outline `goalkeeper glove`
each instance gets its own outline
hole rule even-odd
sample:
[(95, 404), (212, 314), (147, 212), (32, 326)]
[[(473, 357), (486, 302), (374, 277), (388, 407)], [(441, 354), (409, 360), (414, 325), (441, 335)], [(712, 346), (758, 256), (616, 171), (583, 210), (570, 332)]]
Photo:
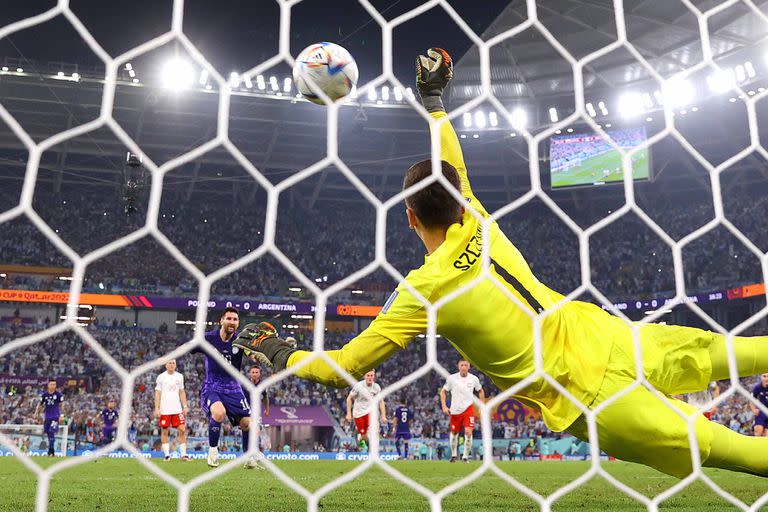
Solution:
[(419, 55), (416, 60), (416, 68), (417, 72), (416, 81), (417, 88), (424, 106), (428, 112), (444, 111), (444, 109), (441, 98), (444, 89), (453, 76), (453, 64), (450, 55), (444, 50), (440, 48), (430, 48), (427, 52), (427, 56)]
[(288, 359), (296, 350), (296, 344), (279, 338), (275, 327), (266, 321), (258, 324), (247, 324), (233, 342), (233, 346), (240, 347), (248, 357), (277, 371), (286, 369)]

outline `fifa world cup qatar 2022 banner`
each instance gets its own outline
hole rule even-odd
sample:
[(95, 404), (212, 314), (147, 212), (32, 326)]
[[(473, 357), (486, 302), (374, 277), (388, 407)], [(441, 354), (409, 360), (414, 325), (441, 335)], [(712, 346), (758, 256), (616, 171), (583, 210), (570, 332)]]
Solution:
[[(194, 298), (109, 294), (83, 293), (80, 297), (80, 303), (98, 306), (110, 306), (165, 309), (195, 309), (198, 305), (198, 300)], [(251, 312), (278, 313), (282, 312), (302, 314), (313, 314), (316, 309), (315, 304), (300, 302), (279, 302), (214, 298), (208, 301), (208, 308), (216, 310), (228, 307), (235, 307), (245, 312)], [(69, 299), (69, 292), (0, 289), (0, 301), (66, 304)]]
[[(81, 293), (79, 303), (96, 306), (178, 310), (198, 308), (197, 298), (85, 293)], [(235, 307), (244, 313), (267, 314), (285, 313), (313, 315), (317, 308), (314, 303), (287, 301), (271, 301), (213, 298), (207, 302), (207, 307), (212, 310), (221, 310), (227, 307)], [(0, 289), (0, 301), (13, 302), (46, 303), (66, 304), (69, 299), (69, 292)], [(338, 303), (329, 305), (326, 312), (331, 315), (350, 317), (375, 317), (381, 310), (380, 306)]]
[[(99, 306), (109, 306), (177, 310), (197, 308), (199, 302), (196, 298), (84, 293), (80, 297), (80, 304)], [(286, 301), (268, 301), (216, 298), (211, 298), (207, 305), (210, 310), (221, 310), (227, 307), (236, 307), (243, 313), (268, 314), (285, 313), (313, 315), (317, 309), (314, 303)], [(711, 291), (684, 297), (683, 302), (702, 304), (729, 301), (764, 295), (765, 291), (764, 282), (727, 289)], [(15, 302), (50, 303), (66, 304), (70, 294), (66, 292), (0, 289), (0, 301)], [(649, 311), (668, 306), (673, 302), (673, 293), (640, 299), (628, 299), (612, 303), (614, 307), (620, 311)], [(326, 314), (342, 317), (376, 317), (382, 309), (379, 305), (337, 303), (327, 305)], [(600, 304), (604, 309), (608, 309), (606, 305)]]
[[(32, 386), (30, 387), (44, 388), (49, 380), (49, 378), (44, 376), (22, 375), (0, 374), (0, 387), (13, 386), (23, 387)], [(57, 385), (61, 384), (64, 379), (59, 380), (57, 378)]]
[[(38, 388), (42, 390), (47, 385), (49, 378), (45, 376), (24, 375), (0, 374), (0, 387), (18, 387), (22, 388), (27, 387)], [(57, 385), (61, 387), (75, 387), (82, 388), (87, 390), (90, 386), (90, 378), (86, 376), (77, 376), (73, 377), (55, 377)]]

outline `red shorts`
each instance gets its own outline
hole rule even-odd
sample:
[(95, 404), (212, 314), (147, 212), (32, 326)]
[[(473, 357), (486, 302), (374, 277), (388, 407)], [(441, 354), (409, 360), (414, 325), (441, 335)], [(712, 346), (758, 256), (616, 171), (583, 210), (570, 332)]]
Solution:
[(475, 423), (474, 406), (470, 405), (465, 411), (459, 414), (453, 415), (450, 416), (450, 431), (453, 433), (459, 433), (463, 429), (469, 428), (474, 430)]
[(182, 425), (185, 425), (185, 418), (183, 413), (178, 413), (180, 414), (162, 415), (160, 417), (159, 424), (161, 428), (168, 428), (170, 427), (177, 428)]
[(366, 435), (369, 427), (370, 413), (363, 416), (354, 418), (355, 424), (358, 431), (362, 436)]

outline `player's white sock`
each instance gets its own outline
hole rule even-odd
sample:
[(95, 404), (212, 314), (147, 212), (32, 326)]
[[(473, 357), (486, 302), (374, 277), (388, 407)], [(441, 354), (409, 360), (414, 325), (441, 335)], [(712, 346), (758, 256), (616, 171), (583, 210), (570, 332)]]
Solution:
[(180, 443), (179, 445), (179, 449), (181, 457), (185, 457), (186, 455), (186, 443)]
[(452, 457), (457, 457), (458, 451), (458, 434), (450, 433), (450, 438), (449, 436), (450, 441), (451, 453)]
[(464, 454), (463, 458), (468, 460), (470, 457), (473, 440), (473, 435), (471, 434), (467, 436), (465, 436), (464, 449)]
[(162, 443), (162, 450), (165, 456), (168, 457), (170, 454), (170, 443)]

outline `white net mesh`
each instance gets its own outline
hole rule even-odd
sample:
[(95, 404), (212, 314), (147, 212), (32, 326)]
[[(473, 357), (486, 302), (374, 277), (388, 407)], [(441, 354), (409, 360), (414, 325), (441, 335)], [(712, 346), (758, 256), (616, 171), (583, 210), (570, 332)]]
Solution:
[[(324, 355), (325, 311), (330, 297), (380, 267), (401, 282), (404, 277), (386, 260), (386, 213), (415, 190), (407, 190), (382, 203), (338, 156), (339, 104), (327, 107), (327, 155), (318, 162), (273, 186), (230, 140), (228, 132), (231, 92), (226, 79), (217, 72), (183, 32), (184, 0), (174, 0), (171, 30), (112, 59), (73, 12), (67, 0), (60, 0), (57, 6), (43, 13), (0, 28), (0, 39), (62, 15), (107, 67), (99, 118), (36, 143), (1, 103), (0, 116), (30, 152), (19, 205), (0, 214), (0, 224), (25, 216), (74, 264), (66, 320), (48, 329), (14, 340), (0, 347), (0, 357), (72, 329), (122, 381), (121, 412), (130, 411), (135, 380), (170, 357), (178, 357), (198, 346), (223, 365), (226, 360), (202, 341), (211, 287), (215, 282), (266, 255), (272, 255), (316, 298), (314, 343), (315, 357), (323, 358), (352, 384), (356, 381)], [(615, 314), (630, 322), (590, 281), (590, 237), (628, 212), (633, 212), (672, 249), (677, 294), (670, 306), (685, 303), (718, 332), (727, 333), (696, 304), (685, 301), (682, 248), (717, 226), (724, 226), (759, 258), (766, 273), (766, 256), (724, 216), (719, 175), (748, 154), (758, 152), (768, 160), (768, 151), (760, 145), (755, 104), (767, 94), (743, 95), (749, 121), (750, 145), (714, 167), (677, 130), (671, 106), (664, 106), (665, 127), (640, 147), (627, 151), (615, 144), (585, 108), (584, 71), (594, 61), (621, 47), (627, 50), (662, 87), (707, 68), (717, 69), (710, 46), (710, 18), (740, 2), (767, 24), (768, 17), (752, 0), (727, 0), (703, 12), (689, 0), (682, 2), (698, 18), (703, 61), (665, 80), (628, 40), (622, 0), (613, 1), (617, 40), (577, 60), (540, 21), (536, 1), (527, 0), (527, 20), (484, 42), (447, 1), (433, 0), (388, 21), (369, 1), (359, 2), (382, 29), (384, 74), (358, 88), (358, 97), (387, 82), (406, 89), (393, 73), (393, 29), (435, 7), (443, 8), (480, 51), (482, 94), (448, 114), (453, 120), (487, 101), (514, 126), (520, 123), (491, 92), (490, 48), (530, 28), (541, 34), (573, 69), (576, 112), (534, 135), (523, 129), (530, 165), (531, 191), (494, 213), (488, 223), (538, 198), (578, 236), (581, 258), (581, 285), (543, 315), (530, 315), (534, 324), (536, 372), (485, 404), (477, 402), (482, 417), (483, 462), (474, 472), (435, 493), (379, 459), (378, 432), (371, 432), (370, 459), (312, 493), (268, 460), (268, 469), (307, 502), (307, 510), (317, 511), (320, 499), (375, 465), (429, 500), (432, 510), (441, 510), (444, 498), (486, 473), (493, 473), (536, 502), (542, 510), (549, 510), (554, 502), (598, 475), (651, 511), (695, 480), (701, 480), (724, 499), (743, 510), (758, 510), (768, 499), (768, 493), (750, 506), (722, 489), (702, 472), (692, 418), (688, 418), (694, 470), (691, 475), (652, 499), (614, 478), (601, 465), (595, 415), (633, 388), (628, 388), (592, 411), (579, 403), (553, 378), (544, 372), (541, 351), (541, 324), (546, 315), (582, 293), (589, 291)], [(138, 230), (80, 257), (33, 209), (32, 202), (42, 154), (54, 146), (105, 126), (135, 154), (144, 152), (112, 117), (119, 67), (138, 56), (175, 40), (219, 87), (218, 122), (214, 139), (159, 166), (146, 157), (143, 164), (151, 171), (151, 191), (146, 223)], [(79, 298), (87, 265), (148, 235), (156, 240), (199, 282), (196, 338), (173, 351), (127, 372), (95, 338), (77, 323)], [(268, 192), (264, 241), (257, 250), (206, 276), (157, 228), (164, 177), (167, 173), (215, 148), (223, 148)], [(307, 278), (275, 244), (278, 200), (282, 192), (333, 164), (377, 211), (375, 261), (324, 290)], [(494, 464), (492, 443), (491, 410), (507, 398), (541, 377), (581, 408), (588, 422), (592, 461), (589, 471), (546, 497), (525, 486)], [(587, 124), (623, 156), (625, 205), (587, 229), (580, 228), (542, 189), (538, 155), (541, 142), (577, 121)], [(631, 156), (670, 135), (710, 174), (716, 218), (676, 242), (636, 204), (631, 169)], [(121, 414), (117, 439), (88, 456), (68, 458), (43, 469), (28, 458), (6, 434), (0, 433), (0, 442), (38, 476), (36, 507), (41, 512), (48, 508), (50, 480), (55, 474), (120, 447), (134, 454), (145, 468), (178, 490), (178, 510), (189, 510), (191, 491), (237, 466), (237, 460), (183, 483), (143, 458), (127, 437), (130, 414)], [(462, 288), (432, 304), (420, 297), (428, 312), (427, 361), (422, 368), (391, 385), (378, 397), (380, 401), (434, 370), (445, 377), (449, 374), (437, 361), (435, 326), (438, 308), (465, 292)], [(291, 10), (299, 1), (280, 1), (279, 53), (240, 76), (250, 79), (280, 63), (294, 63), (289, 48)], [(758, 314), (728, 333), (732, 386), (717, 398), (718, 403), (737, 393), (750, 397), (737, 378), (731, 337), (754, 324), (763, 316)], [(250, 388), (255, 418), (260, 415), (259, 393), (288, 375), (275, 375), (254, 388), (245, 377), (231, 369), (231, 374)], [(438, 170), (439, 138), (432, 138), (433, 180), (448, 185)], [(642, 368), (638, 327), (634, 324), (636, 368)], [(484, 250), (484, 278), (495, 280), (489, 271), (490, 257)], [(429, 122), (426, 112), (410, 95), (405, 98)], [(529, 309), (497, 283), (507, 296), (525, 312)], [(659, 310), (641, 323), (656, 321), (663, 314)], [(642, 378), (632, 386), (653, 387)], [(416, 188), (427, 186), (431, 181), (423, 181)]]

